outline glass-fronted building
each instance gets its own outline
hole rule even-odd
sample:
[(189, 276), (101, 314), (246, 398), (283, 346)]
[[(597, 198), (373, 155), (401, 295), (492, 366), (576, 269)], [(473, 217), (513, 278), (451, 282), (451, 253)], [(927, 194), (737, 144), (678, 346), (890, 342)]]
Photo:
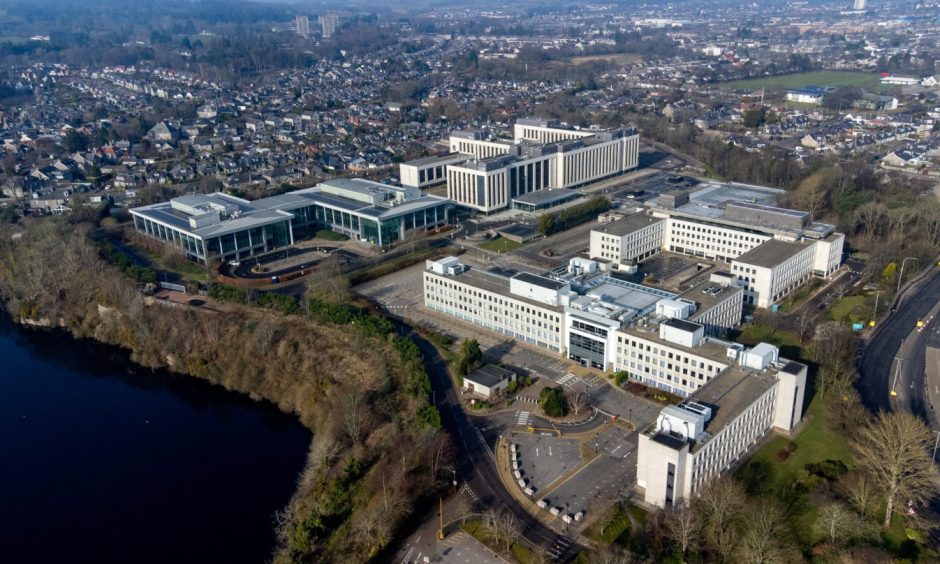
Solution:
[(445, 198), (421, 194), (419, 189), (388, 186), (360, 179), (337, 179), (310, 188), (254, 201), (249, 201), (222, 193), (183, 196), (170, 201), (131, 209), (136, 231), (178, 247), (191, 258), (204, 262), (212, 260), (236, 260), (294, 244), (295, 240), (311, 237), (318, 229), (330, 229), (355, 239), (384, 247), (402, 239), (407, 232), (418, 229), (429, 230), (449, 223), (453, 203)]

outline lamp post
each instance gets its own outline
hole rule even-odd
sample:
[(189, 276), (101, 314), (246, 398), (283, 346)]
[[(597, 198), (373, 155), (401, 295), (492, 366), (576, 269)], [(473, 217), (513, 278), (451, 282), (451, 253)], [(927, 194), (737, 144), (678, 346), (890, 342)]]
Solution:
[(896, 362), (897, 360), (895, 375), (894, 379), (890, 393), (891, 396), (897, 396), (896, 388), (902, 361), (903, 363), (903, 358), (896, 357)]
[(900, 291), (901, 285), (903, 278), (904, 269), (907, 261), (910, 260), (917, 260), (917, 257), (905, 257), (902, 262), (902, 267), (900, 272), (899, 277), (897, 292), (898, 294)]
[(940, 431), (934, 431), (934, 432), (937, 436), (937, 438), (935, 442), (935, 447), (934, 445), (932, 460), (935, 462), (937, 450), (938, 445), (940, 445)]
[(874, 305), (874, 309), (872, 318), (873, 320), (877, 320), (877, 313), (879, 301), (881, 290), (876, 291), (876, 300)]

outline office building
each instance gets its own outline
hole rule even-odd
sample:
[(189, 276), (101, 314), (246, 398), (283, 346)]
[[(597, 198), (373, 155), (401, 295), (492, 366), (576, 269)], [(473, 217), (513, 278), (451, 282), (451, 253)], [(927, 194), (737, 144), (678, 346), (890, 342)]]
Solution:
[[(453, 257), (439, 261), (428, 261), (424, 274), (424, 300), (427, 307), (564, 356), (585, 365), (608, 371), (626, 368), (630, 352), (624, 353), (623, 332), (627, 327), (644, 326), (670, 319), (688, 320), (710, 336), (722, 333), (738, 324), (742, 316), (743, 290), (732, 285), (709, 282), (679, 294), (618, 279), (600, 270), (598, 262), (578, 258), (572, 259), (565, 273), (536, 274), (498, 269), (483, 270), (472, 268)], [(663, 376), (660, 387), (684, 396), (694, 390), (696, 386), (672, 387), (664, 385), (668, 380)], [(648, 381), (639, 376), (643, 370), (630, 372), (638, 380), (655, 386), (660, 379)]]
[(656, 421), (638, 435), (637, 485), (647, 503), (667, 508), (689, 500), (711, 481), (730, 469), (770, 430), (788, 433), (801, 421), (807, 374), (807, 366), (780, 357), (777, 347), (762, 343), (752, 349), (732, 348), (727, 349), (726, 365), (708, 382), (681, 404), (663, 408)]
[(250, 201), (221, 193), (181, 196), (170, 201), (130, 209), (136, 231), (180, 248), (189, 257), (202, 262), (217, 260), (237, 260), (294, 244), (296, 239), (312, 236), (318, 229), (329, 229), (359, 240), (382, 246), (389, 245), (401, 239), (411, 230), (428, 230), (448, 223), (452, 204), (448, 199), (422, 194), (419, 189), (393, 187), (361, 179), (337, 179), (322, 183), (312, 188), (294, 191), (282, 195)]
[(400, 182), (403, 186), (421, 188), (428, 188), (445, 182), (447, 177), (446, 172), (446, 166), (462, 162), (466, 158), (457, 153), (451, 153), (443, 155), (427, 157), (406, 162), (399, 165), (400, 173)]
[(589, 129), (584, 130), (564, 127), (556, 121), (525, 119), (514, 123), (512, 139), (499, 138), (483, 131), (458, 131), (452, 133), (449, 141), (451, 152), (463, 155), (464, 161), (447, 165), (448, 196), (459, 205), (487, 213), (509, 208), (516, 197), (548, 188), (574, 188), (636, 168), (638, 163), (639, 137), (634, 129), (617, 129), (611, 130)]
[(844, 238), (832, 225), (811, 221), (807, 212), (776, 207), (776, 201), (783, 191), (764, 187), (710, 181), (692, 191), (670, 191), (646, 203), (646, 209), (638, 209), (615, 221), (603, 223), (590, 233), (590, 258), (610, 263), (610, 269), (632, 271), (639, 262), (661, 251), (669, 251), (729, 264), (730, 273), (744, 290), (744, 302), (761, 307), (769, 307), (785, 298), (813, 276), (826, 278), (841, 266)]

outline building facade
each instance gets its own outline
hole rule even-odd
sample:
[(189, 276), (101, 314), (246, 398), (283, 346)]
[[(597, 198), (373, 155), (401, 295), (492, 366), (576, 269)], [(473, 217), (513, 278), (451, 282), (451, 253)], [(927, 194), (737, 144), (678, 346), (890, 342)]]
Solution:
[(402, 239), (409, 231), (430, 229), (448, 224), (452, 204), (446, 198), (424, 195), (417, 189), (392, 187), (360, 179), (338, 179), (319, 184), (315, 187), (252, 201), (245, 200), (221, 193), (178, 197), (166, 202), (130, 209), (136, 231), (180, 248), (187, 256), (200, 262), (237, 260), (291, 245), (298, 239), (311, 236), (319, 229), (329, 229), (383, 247)]
[(776, 347), (762, 343), (749, 350), (737, 351), (727, 366), (681, 405), (664, 407), (655, 422), (638, 435), (637, 484), (647, 503), (666, 508), (678, 505), (689, 500), (717, 477), (730, 469), (771, 430), (788, 433), (801, 421), (806, 382), (807, 366), (781, 358)]
[(562, 127), (556, 122), (537, 120), (520, 120), (514, 126), (514, 139), (500, 139), (480, 131), (460, 131), (452, 133), (450, 139), (450, 150), (463, 156), (465, 161), (447, 165), (448, 196), (460, 205), (486, 213), (508, 208), (515, 197), (535, 191), (552, 188), (573, 188), (604, 178), (621, 174), (638, 166), (639, 137), (635, 130), (580, 130)]

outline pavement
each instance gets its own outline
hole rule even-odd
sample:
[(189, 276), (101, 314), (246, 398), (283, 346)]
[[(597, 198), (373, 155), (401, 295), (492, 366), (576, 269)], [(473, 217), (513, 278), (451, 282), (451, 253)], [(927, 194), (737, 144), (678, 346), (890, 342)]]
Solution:
[[(857, 387), (864, 403), (871, 410), (907, 409), (929, 421), (936, 417), (931, 412), (925, 393), (926, 339), (931, 332), (916, 332), (916, 322), (928, 318), (937, 305), (940, 294), (940, 269), (935, 266), (906, 290), (893, 313), (880, 323), (869, 337), (863, 350), (860, 363), (860, 377)], [(889, 394), (892, 386), (901, 391), (896, 397)], [(898, 358), (902, 358), (901, 372), (897, 370)], [(893, 381), (896, 371), (902, 379), (895, 383)]]

